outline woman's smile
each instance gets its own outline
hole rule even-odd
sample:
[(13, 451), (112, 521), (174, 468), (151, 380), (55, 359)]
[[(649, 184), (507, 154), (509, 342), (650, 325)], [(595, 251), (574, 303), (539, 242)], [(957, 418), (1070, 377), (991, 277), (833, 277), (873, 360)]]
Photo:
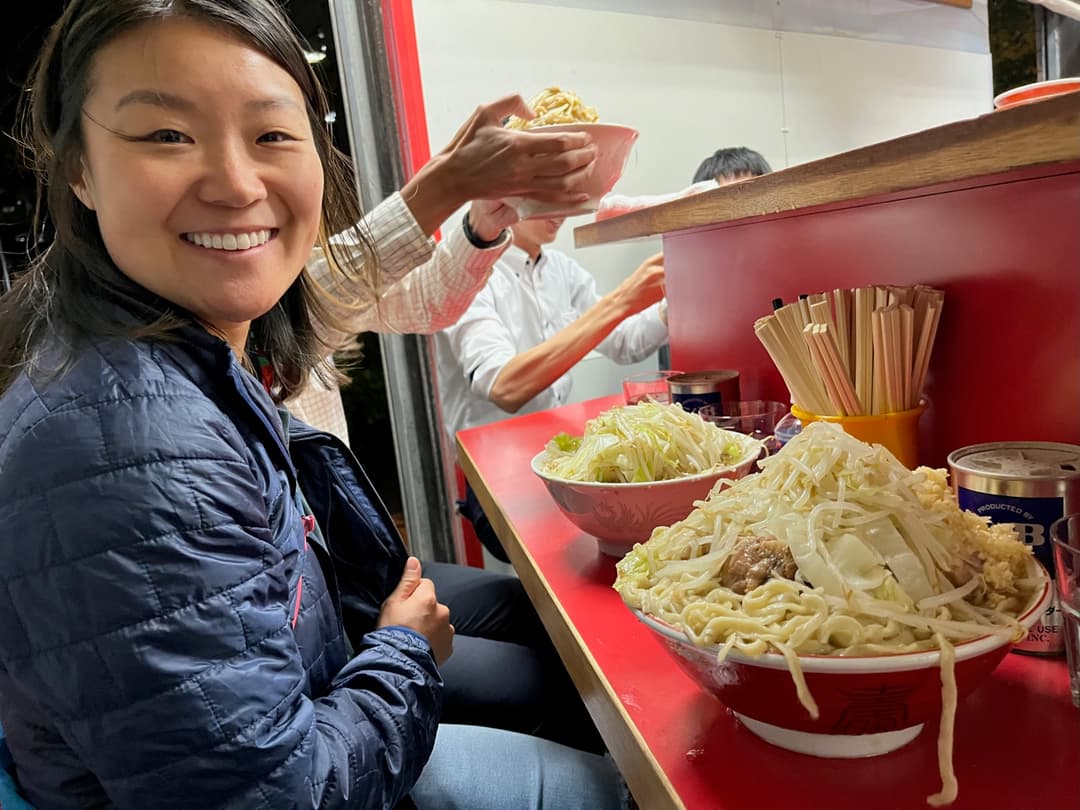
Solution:
[(186, 243), (217, 253), (232, 254), (236, 256), (252, 254), (257, 248), (261, 247), (278, 235), (278, 228), (252, 228), (246, 229), (223, 231), (204, 231), (184, 233), (181, 237)]

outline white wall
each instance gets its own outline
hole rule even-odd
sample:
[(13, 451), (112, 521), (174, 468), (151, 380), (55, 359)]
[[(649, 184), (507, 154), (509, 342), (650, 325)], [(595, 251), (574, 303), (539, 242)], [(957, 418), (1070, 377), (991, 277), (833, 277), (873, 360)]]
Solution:
[[(516, 91), (528, 98), (543, 87), (556, 83), (575, 91), (606, 120), (631, 125), (642, 133), (616, 192), (631, 194), (668, 192), (687, 186), (699, 161), (721, 146), (746, 145), (763, 153), (775, 170), (990, 110), (992, 82), (989, 54), (837, 36), (802, 33), (549, 4), (502, 0), (413, 0), (418, 47), (432, 149), (442, 148), (477, 104)], [(660, 248), (657, 240), (573, 250), (572, 227), (587, 220), (570, 220), (555, 244), (593, 271), (601, 293), (614, 288), (644, 257)], [(594, 355), (581, 363), (574, 376), (576, 399), (616, 392), (627, 370)], [(900, 0), (852, 0), (852, 7), (863, 11), (877, 3), (896, 3)], [(985, 16), (967, 24), (985, 28)]]

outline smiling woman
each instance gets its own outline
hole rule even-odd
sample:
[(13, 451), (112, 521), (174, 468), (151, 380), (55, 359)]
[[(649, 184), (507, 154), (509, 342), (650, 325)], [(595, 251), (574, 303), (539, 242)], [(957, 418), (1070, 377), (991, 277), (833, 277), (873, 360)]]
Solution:
[(244, 355), (250, 323), (270, 310), (299, 276), (318, 234), (324, 177), (300, 88), (287, 71), (259, 52), (235, 46), (234, 36), (208, 30), (202, 22), (177, 18), (164, 25), (141, 27), (117, 37), (97, 53), (91, 90), (84, 105), (84, 152), (80, 174), (71, 185), (80, 201), (94, 213), (111, 260), (124, 275), (185, 310), (228, 341), (239, 357)]

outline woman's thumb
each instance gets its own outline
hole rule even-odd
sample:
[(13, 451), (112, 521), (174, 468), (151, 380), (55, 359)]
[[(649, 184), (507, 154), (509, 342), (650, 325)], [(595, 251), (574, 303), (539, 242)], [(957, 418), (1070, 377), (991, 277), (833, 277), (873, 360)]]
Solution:
[(416, 557), (410, 556), (406, 562), (403, 574), (396, 589), (394, 595), (400, 598), (407, 598), (416, 588), (422, 577), (422, 570), (420, 562)]

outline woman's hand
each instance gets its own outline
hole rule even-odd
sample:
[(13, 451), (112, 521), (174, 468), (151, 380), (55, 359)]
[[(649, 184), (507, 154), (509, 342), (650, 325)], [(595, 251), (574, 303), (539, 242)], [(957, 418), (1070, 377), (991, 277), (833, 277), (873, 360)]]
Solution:
[(377, 623), (377, 627), (402, 626), (418, 632), (429, 641), (437, 664), (443, 664), (453, 652), (454, 627), (450, 624), (448, 607), (438, 602), (433, 582), (422, 577), (421, 563), (414, 557), (409, 557), (402, 577), (397, 587), (384, 602)]

